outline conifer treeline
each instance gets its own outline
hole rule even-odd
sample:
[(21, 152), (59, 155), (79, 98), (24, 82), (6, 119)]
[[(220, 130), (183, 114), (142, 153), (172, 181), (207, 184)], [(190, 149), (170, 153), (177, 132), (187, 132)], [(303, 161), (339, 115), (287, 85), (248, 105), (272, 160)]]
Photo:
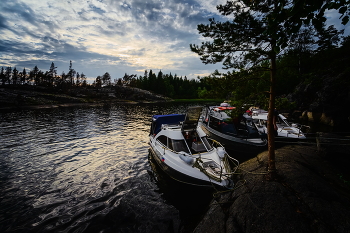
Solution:
[[(150, 70), (139, 76), (134, 74), (130, 75), (126, 74), (123, 77), (112, 80), (111, 75), (107, 72), (103, 75), (96, 78), (91, 85), (88, 83), (84, 74), (75, 71), (72, 66), (72, 62), (70, 62), (68, 73), (62, 72), (62, 75), (57, 75), (57, 68), (52, 61), (49, 71), (43, 72), (36, 66), (28, 73), (25, 68), (21, 73), (16, 68), (6, 67), (2, 67), (0, 71), (0, 84), (5, 85), (32, 85), (50, 87), (55, 91), (64, 91), (71, 88), (91, 88), (112, 87), (116, 85), (121, 85), (135, 87), (146, 90), (172, 98), (182, 98), (186, 99), (195, 98), (208, 98), (240, 100), (247, 102), (254, 102), (258, 101), (261, 106), (266, 99), (266, 94), (269, 89), (269, 73), (262, 69), (258, 72), (248, 72), (243, 70), (239, 72), (230, 71), (225, 74), (221, 74), (216, 72), (208, 76), (195, 79), (191, 79), (180, 77), (175, 74), (164, 74), (161, 70), (157, 74)], [(300, 46), (287, 52), (279, 57), (277, 62), (280, 69), (276, 70), (280, 81), (276, 84), (277, 96), (285, 96), (294, 92), (297, 86), (307, 86), (311, 84), (315, 85), (315, 88), (322, 84), (324, 79), (341, 74), (347, 76), (349, 72), (350, 36), (345, 36), (340, 41), (336, 40), (337, 44), (329, 46), (321, 50), (312, 51), (308, 46)], [(349, 79), (341, 79), (339, 84), (347, 88), (349, 84)]]
[(134, 75), (128, 76), (126, 73), (122, 80), (130, 84), (130, 86), (135, 87), (146, 90), (172, 98), (176, 98), (178, 99), (185, 98), (189, 99), (200, 98), (205, 98), (208, 90), (211, 87), (204, 81), (207, 79), (200, 79), (198, 76), (198, 79), (187, 79), (187, 77), (178, 77), (175, 73), (174, 77), (171, 73), (169, 74), (164, 74), (160, 70), (157, 75), (150, 70), (149, 73), (146, 69), (144, 76), (139, 76), (138, 78)]
[(57, 68), (52, 61), (49, 71), (43, 72), (36, 66), (28, 73), (24, 67), (23, 72), (19, 72), (15, 66), (12, 70), (12, 67), (1, 68), (0, 75), (0, 81), (2, 85), (30, 85), (46, 87), (62, 89), (69, 88), (74, 86), (78, 87), (81, 86), (85, 87), (89, 84), (86, 81), (86, 76), (82, 73), (77, 72), (73, 69), (71, 60), (68, 73), (62, 72), (62, 75), (57, 75)]
[(0, 73), (0, 81), (3, 86), (8, 85), (31, 85), (51, 88), (56, 91), (60, 90), (64, 91), (71, 88), (93, 88), (112, 87), (116, 85), (121, 85), (140, 88), (146, 90), (172, 98), (183, 98), (187, 99), (200, 98), (204, 98), (210, 89), (211, 89), (204, 79), (192, 79), (190, 80), (185, 77), (169, 74), (164, 74), (160, 70), (157, 75), (152, 70), (148, 71), (146, 70), (143, 76), (138, 77), (134, 74), (130, 75), (126, 74), (121, 78), (116, 79), (112, 82), (112, 76), (107, 72), (101, 76), (97, 76), (93, 83), (89, 84), (85, 75), (74, 70), (72, 64), (71, 60), (68, 73), (62, 72), (62, 75), (57, 75), (57, 68), (52, 61), (49, 71), (41, 71), (36, 65), (29, 73), (25, 68), (20, 73), (15, 66), (12, 70), (12, 67), (1, 68)]

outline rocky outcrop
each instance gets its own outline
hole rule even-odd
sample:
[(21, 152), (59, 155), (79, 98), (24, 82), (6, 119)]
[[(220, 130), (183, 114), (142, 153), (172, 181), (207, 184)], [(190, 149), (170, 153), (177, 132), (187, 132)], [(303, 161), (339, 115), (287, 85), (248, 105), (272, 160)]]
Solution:
[(279, 179), (275, 181), (266, 181), (267, 152), (263, 152), (256, 157), (242, 164), (241, 169), (242, 174), (237, 178), (235, 190), (221, 194), (216, 199), (212, 201), (210, 209), (194, 231), (199, 233), (208, 232), (213, 233), (234, 232), (238, 233), (261, 232), (308, 232), (332, 232), (346, 233), (350, 228), (350, 184), (339, 171), (332, 166), (323, 157), (318, 155), (315, 146), (287, 146), (276, 150), (276, 164), (278, 171)]
[(10, 85), (0, 87), (0, 108), (26, 108), (34, 106), (61, 106), (81, 104), (113, 104), (113, 102), (162, 102), (169, 101), (170, 99), (141, 89), (124, 86), (118, 86), (99, 88), (87, 88), (79, 87), (65, 90), (65, 91), (41, 87), (26, 85), (22, 85), (14, 86)]

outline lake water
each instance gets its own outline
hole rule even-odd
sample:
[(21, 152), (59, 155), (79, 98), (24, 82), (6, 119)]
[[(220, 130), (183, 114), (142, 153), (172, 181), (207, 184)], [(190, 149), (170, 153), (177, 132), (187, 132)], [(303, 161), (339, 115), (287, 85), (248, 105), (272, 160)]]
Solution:
[(191, 230), (204, 212), (210, 201), (212, 193), (208, 191), (204, 192), (180, 185), (164, 176), (149, 157), (148, 133), (152, 114), (184, 113), (189, 105), (199, 105), (198, 104), (123, 105), (107, 107), (56, 108), (50, 109), (0, 112), (0, 232), (179, 232), (187, 232)]

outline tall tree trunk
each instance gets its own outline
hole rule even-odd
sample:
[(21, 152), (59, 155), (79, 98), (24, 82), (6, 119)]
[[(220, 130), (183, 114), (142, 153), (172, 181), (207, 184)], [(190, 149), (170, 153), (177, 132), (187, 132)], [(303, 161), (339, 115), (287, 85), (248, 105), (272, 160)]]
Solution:
[(268, 119), (268, 130), (267, 128), (268, 136), (268, 176), (267, 178), (271, 180), (275, 180), (277, 177), (277, 172), (275, 162), (275, 133), (274, 135), (275, 129), (274, 125), (275, 111), (275, 97), (276, 75), (276, 54), (274, 51), (274, 44), (272, 44), (272, 50), (270, 60), (271, 64), (270, 79), (270, 96), (269, 100)]

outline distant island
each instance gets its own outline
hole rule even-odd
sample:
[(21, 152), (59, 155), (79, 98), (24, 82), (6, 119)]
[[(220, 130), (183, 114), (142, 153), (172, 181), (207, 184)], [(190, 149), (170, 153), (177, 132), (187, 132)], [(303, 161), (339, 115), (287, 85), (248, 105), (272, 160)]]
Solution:
[(114, 86), (97, 88), (91, 87), (82, 87), (69, 89), (65, 91), (44, 87), (29, 85), (6, 85), (4, 86), (0, 86), (0, 109), (31, 108), (47, 108), (63, 106), (86, 105), (104, 105), (114, 103), (140, 103), (138, 102), (146, 103), (171, 101), (171, 99), (160, 95), (136, 88), (125, 86)]

